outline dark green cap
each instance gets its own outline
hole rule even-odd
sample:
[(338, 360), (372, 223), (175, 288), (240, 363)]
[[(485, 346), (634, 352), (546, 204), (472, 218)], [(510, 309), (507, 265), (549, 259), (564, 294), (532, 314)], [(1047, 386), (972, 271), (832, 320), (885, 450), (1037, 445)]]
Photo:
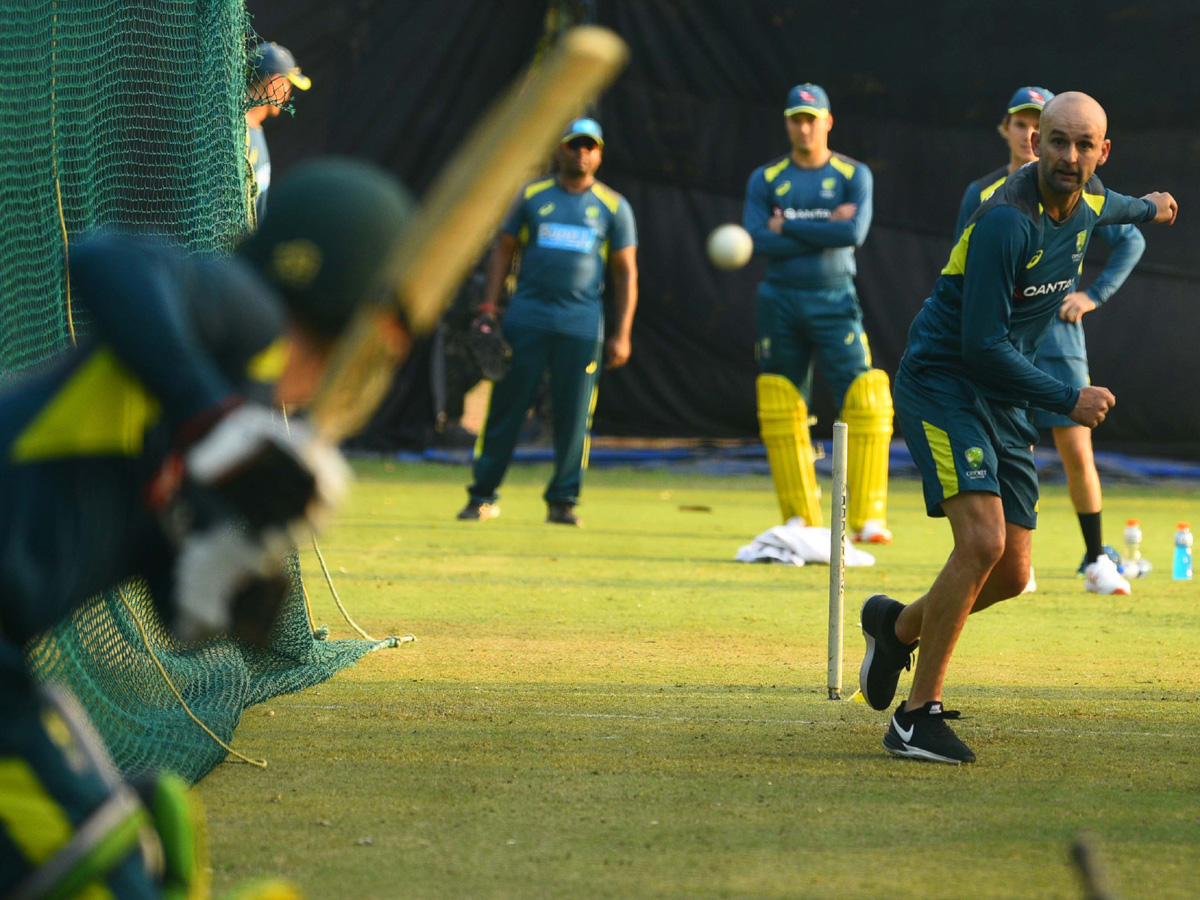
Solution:
[(271, 187), (269, 209), (258, 229), (245, 240), (237, 251), (278, 288), (290, 312), (299, 322), (323, 337), (338, 337), (363, 302), (387, 302), (386, 287), (381, 278), (384, 266), (416, 209), (409, 192), (392, 175), (372, 164), (346, 158), (326, 158), (299, 165)]

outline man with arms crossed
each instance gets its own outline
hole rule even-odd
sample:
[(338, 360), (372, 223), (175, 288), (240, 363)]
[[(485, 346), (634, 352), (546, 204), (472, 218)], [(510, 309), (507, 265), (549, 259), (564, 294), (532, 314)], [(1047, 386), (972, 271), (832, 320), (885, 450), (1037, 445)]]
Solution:
[[(1085, 544), (1085, 555), (1079, 569), (1087, 591), (1103, 594), (1130, 594), (1130, 585), (1117, 569), (1116, 551), (1103, 544), (1101, 520), (1102, 495), (1099, 477), (1094, 462), (1090, 430), (1059, 414), (1035, 409), (1030, 411), (1030, 421), (1037, 429), (1050, 429), (1067, 477), (1069, 494), (1078, 517)], [(1100, 277), (1086, 291), (1074, 291), (1066, 296), (1033, 362), (1041, 369), (1075, 388), (1089, 384), (1085, 339), (1081, 315), (1097, 308), (1120, 288), (1144, 252), (1145, 238), (1133, 224), (1097, 227), (1096, 232), (1113, 250)], [(1041, 87), (1021, 87), (1009, 101), (1007, 114), (998, 129), (1010, 147), (1009, 164), (970, 184), (963, 198), (954, 240), (960, 237), (972, 213), (1013, 173), (1036, 158), (1031, 145), (1031, 135), (1038, 128), (1042, 106), (1055, 95)]]
[(888, 456), (893, 414), (888, 376), (874, 368), (853, 281), (856, 270), (854, 251), (866, 239), (872, 216), (873, 175), (865, 164), (829, 150), (828, 137), (833, 121), (826, 92), (815, 84), (801, 84), (790, 90), (784, 112), (791, 153), (753, 171), (747, 184), (743, 224), (754, 240), (755, 252), (767, 259), (766, 276), (757, 294), (757, 355), (761, 373), (756, 382), (760, 427), (784, 521), (799, 516), (808, 526), (819, 526), (822, 521), (808, 418), (814, 360), (819, 357), (841, 418), (848, 424), (848, 523), (854, 540), (889, 544), (893, 536), (886, 526)]
[(914, 321), (896, 379), (896, 407), (905, 438), (922, 477), (928, 515), (949, 517), (955, 548), (927, 594), (907, 606), (880, 594), (866, 600), (861, 618), (867, 649), (860, 673), (860, 687), (870, 706), (883, 711), (892, 703), (900, 672), (908, 667), (919, 638), (923, 644), (908, 700), (895, 709), (883, 746), (896, 756), (956, 764), (973, 762), (976, 756), (946, 723), (956, 715), (942, 708), (943, 685), (950, 658), (968, 615), (1019, 594), (1028, 582), (1032, 528), (1036, 527), (1037, 477), (1031, 446), (1037, 435), (1024, 414), (1027, 405), (1065, 414), (1081, 426), (1096, 427), (1116, 401), (1104, 387), (1071, 387), (1032, 365), (1042, 337), (1074, 286), (1088, 238), (1098, 225), (1174, 221), (1177, 206), (1170, 194), (1156, 193), (1137, 199), (1106, 190), (1093, 172), (1110, 154), (1105, 111), (1090, 96), (1070, 91), (1047, 102), (1032, 143), (1039, 162), (1019, 169), (973, 214), (929, 298)]

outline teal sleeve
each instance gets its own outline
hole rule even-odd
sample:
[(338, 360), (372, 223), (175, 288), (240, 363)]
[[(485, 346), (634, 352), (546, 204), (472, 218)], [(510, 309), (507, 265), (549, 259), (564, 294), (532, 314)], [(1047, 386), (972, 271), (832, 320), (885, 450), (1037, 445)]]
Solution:
[(176, 427), (234, 395), (233, 387), (221, 375), (213, 358), (205, 351), (187, 318), (179, 293), (179, 266), (187, 264), (179, 251), (108, 234), (84, 241), (72, 249), (70, 268), (72, 282), (91, 318), (94, 336), (109, 347), (162, 405), (166, 418)]
[(957, 243), (966, 227), (971, 215), (979, 208), (981, 201), (981, 193), (976, 184), (972, 183), (966, 190), (961, 202), (953, 240)]
[(1135, 198), (1106, 189), (1105, 203), (1097, 222), (1097, 226), (1116, 224), (1133, 224), (1151, 222), (1157, 216), (1157, 207), (1152, 201), (1142, 198)]
[(852, 247), (861, 246), (867, 237), (873, 213), (873, 176), (866, 166), (858, 166), (849, 182), (844, 202), (857, 205), (856, 214), (849, 220), (828, 221), (793, 219), (784, 222), (783, 231), (786, 236), (799, 239), (821, 248)]
[(636, 225), (631, 206), (626, 199), (622, 196), (614, 217), (613, 227), (608, 239), (611, 250), (618, 250), (628, 247), (637, 245), (637, 238)]
[(1014, 346), (1010, 340), (1012, 304), (1017, 272), (1033, 252), (1032, 227), (1027, 216), (1011, 206), (998, 206), (976, 220), (967, 254), (962, 297), (962, 356), (975, 380), (986, 388), (991, 396), (1017, 404), (1022, 403), (1065, 414), (1073, 410), (1078, 400), (1078, 390), (1041, 371)]
[(814, 250), (813, 246), (797, 240), (785, 234), (776, 234), (767, 227), (767, 222), (771, 215), (772, 203), (769, 186), (763, 177), (761, 170), (756, 170), (751, 176), (747, 185), (743, 216), (743, 226), (753, 239), (755, 253), (766, 258), (783, 258), (795, 256)]
[(524, 198), (519, 194), (514, 200), (510, 209), (506, 216), (501, 230), (513, 237), (518, 237), (521, 229), (524, 223), (524, 215), (525, 207)]
[(1133, 224), (1103, 226), (1096, 229), (1096, 234), (1113, 248), (1104, 269), (1093, 284), (1085, 292), (1098, 306), (1104, 303), (1121, 287), (1140, 259), (1145, 249), (1145, 238)]

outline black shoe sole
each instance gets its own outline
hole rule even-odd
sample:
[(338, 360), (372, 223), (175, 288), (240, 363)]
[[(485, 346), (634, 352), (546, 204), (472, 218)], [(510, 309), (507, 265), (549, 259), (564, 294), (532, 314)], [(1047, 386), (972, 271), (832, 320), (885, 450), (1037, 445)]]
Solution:
[(953, 765), (960, 765), (974, 763), (975, 759), (974, 754), (969, 758), (959, 759), (940, 755), (924, 749), (907, 744), (890, 730), (885, 734), (882, 745), (886, 751), (899, 758)]
[(866, 642), (866, 650), (859, 674), (859, 689), (869, 706), (878, 711), (883, 711), (889, 709), (895, 696), (895, 690), (887, 697), (873, 697), (868, 689), (868, 674), (875, 655), (877, 642), (874, 636), (862, 622), (867, 604), (877, 597), (887, 595), (875, 594), (866, 600), (860, 613), (860, 626)]

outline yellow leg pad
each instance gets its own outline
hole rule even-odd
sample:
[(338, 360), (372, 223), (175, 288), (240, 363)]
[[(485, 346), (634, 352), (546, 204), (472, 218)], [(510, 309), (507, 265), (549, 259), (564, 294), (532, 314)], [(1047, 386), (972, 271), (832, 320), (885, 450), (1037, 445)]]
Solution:
[(867, 519), (875, 519), (886, 525), (888, 465), (894, 413), (887, 374), (883, 370), (871, 369), (856, 378), (851, 384), (844, 399), (841, 420), (848, 425), (847, 456), (848, 526), (852, 532), (860, 531)]
[(796, 516), (802, 517), (809, 526), (822, 525), (820, 490), (816, 480), (813, 449), (808, 424), (808, 411), (804, 399), (791, 381), (780, 375), (764, 374), (758, 377), (756, 383), (760, 431), (766, 450), (784, 521)]

